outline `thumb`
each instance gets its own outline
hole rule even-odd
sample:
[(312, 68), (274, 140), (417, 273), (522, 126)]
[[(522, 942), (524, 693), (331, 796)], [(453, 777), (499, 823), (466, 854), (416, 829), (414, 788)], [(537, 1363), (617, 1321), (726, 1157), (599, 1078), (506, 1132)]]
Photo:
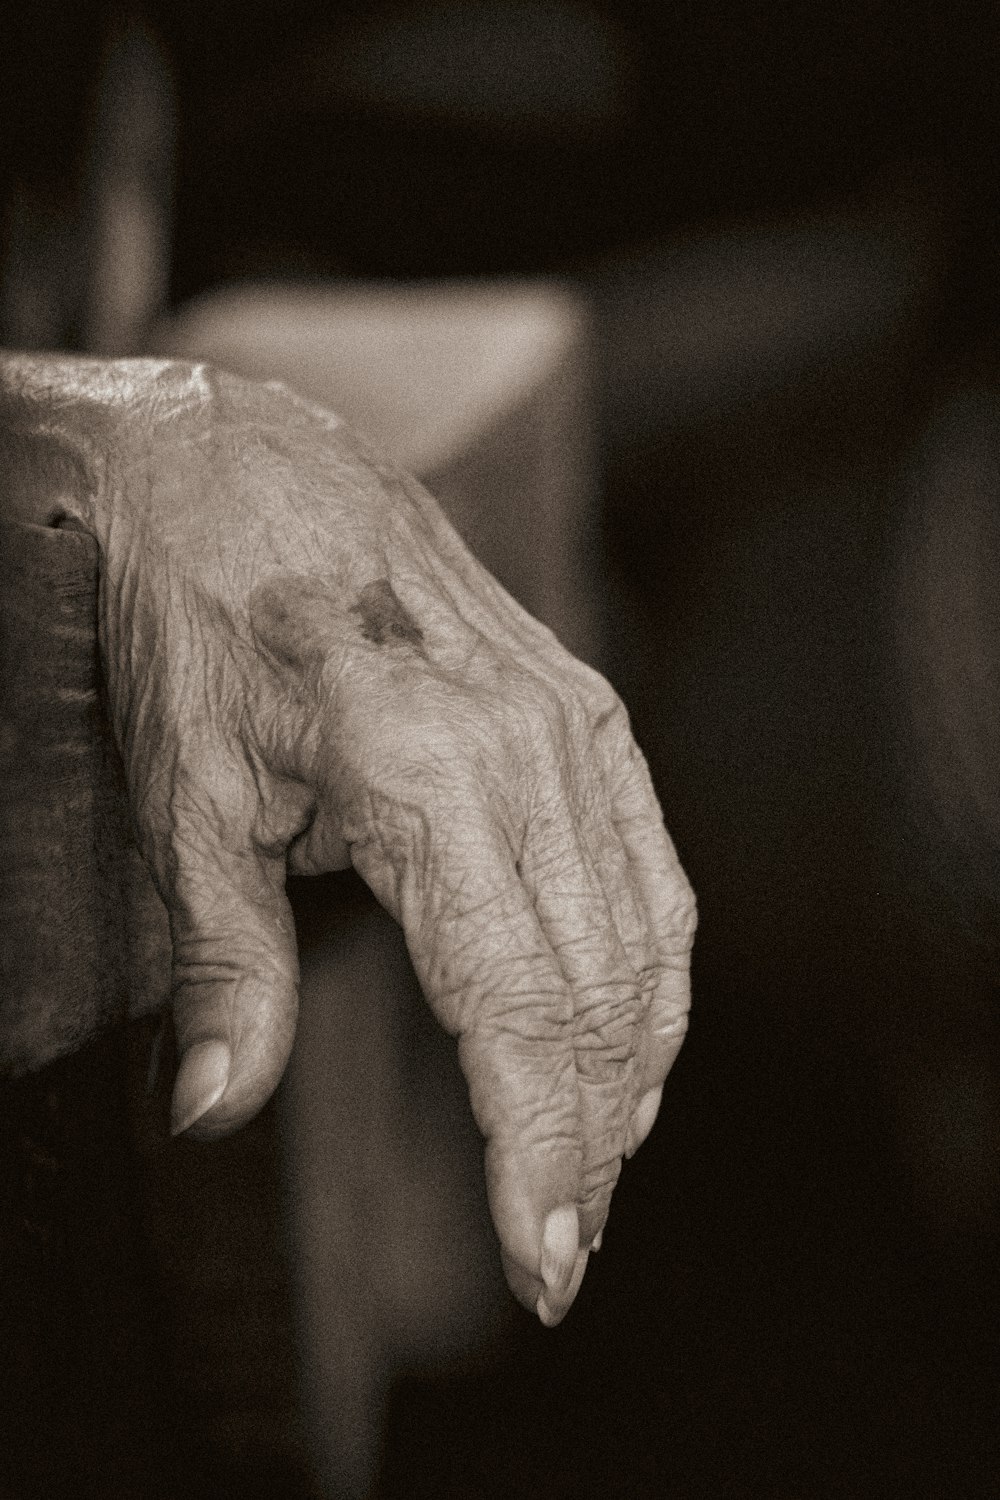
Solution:
[(284, 889), (285, 860), (261, 855), (248, 839), (242, 848), (206, 847), (206, 841), (174, 836), (169, 877), (164, 881), (173, 945), (173, 1017), (180, 1060), (172, 1100), (171, 1131), (208, 1139), (227, 1134), (252, 1118), (268, 1100), (283, 1073), (292, 1046), (298, 1007), (298, 963), (293, 920)]

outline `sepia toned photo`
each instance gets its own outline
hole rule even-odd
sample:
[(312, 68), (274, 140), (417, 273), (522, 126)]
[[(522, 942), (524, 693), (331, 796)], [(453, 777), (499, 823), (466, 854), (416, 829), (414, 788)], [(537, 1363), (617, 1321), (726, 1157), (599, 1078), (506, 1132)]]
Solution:
[(658, 4), (650, 0), (241, 0), (11, 0), (0, 32), (0, 1500), (987, 1500), (998, 1492), (1000, 809), (1000, 16), (985, 2), (931, 10), (885, 1)]

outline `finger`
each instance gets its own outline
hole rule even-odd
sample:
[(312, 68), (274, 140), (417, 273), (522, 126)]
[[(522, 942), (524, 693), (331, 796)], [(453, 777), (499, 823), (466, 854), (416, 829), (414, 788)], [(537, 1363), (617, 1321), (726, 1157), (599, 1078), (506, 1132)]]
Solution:
[(635, 1098), (637, 1052), (645, 1004), (637, 976), (624, 947), (610, 902), (589, 849), (572, 820), (567, 798), (552, 798), (545, 816), (535, 821), (526, 840), (523, 861), (525, 884), (532, 898), (544, 933), (559, 961), (574, 1001), (574, 1048), (579, 1087), (583, 1158), (580, 1209), (581, 1242), (588, 1246), (604, 1224), (618, 1175)]
[[(575, 803), (587, 813), (577, 820), (577, 828), (602, 887), (630, 971), (636, 978), (640, 994), (640, 1027), (635, 1071), (636, 1087), (640, 1091), (632, 1109), (625, 1154), (630, 1157), (634, 1148), (631, 1139), (637, 1112), (641, 1118), (649, 1112), (649, 1097), (643, 1097), (642, 1085), (646, 1074), (646, 1058), (650, 1028), (648, 1023), (662, 972), (649, 914), (627, 849), (612, 817), (611, 796), (598, 755), (578, 756), (572, 765)], [(599, 1248), (600, 1229), (591, 1248)]]
[(172, 1009), (180, 1060), (174, 1087), (171, 1116), (171, 1131), (209, 1138), (228, 1133), (251, 1118), (269, 1098), (284, 1069), (293, 1041), (298, 1001), (298, 966), (293, 921), (284, 892), (284, 859), (263, 856), (255, 847), (248, 829), (237, 834), (238, 823), (195, 811), (190, 798), (174, 797), (174, 820), (165, 854), (158, 859), (158, 882), (169, 911), (173, 951)]
[(488, 1196), (511, 1290), (524, 1305), (535, 1311), (542, 1292), (559, 1306), (573, 1278), (580, 1248), (576, 1207), (581, 1181), (579, 1102), (573, 1043), (573, 1007), (570, 992), (517, 874), (509, 844), (490, 816), (470, 799), (451, 799), (447, 816), (414, 813), (408, 833), (400, 826), (405, 810), (394, 802), (392, 838), (359, 840), (352, 845), (353, 865), (403, 927), (418, 979), (439, 1021), (459, 1039), (459, 1054), (475, 1118), (484, 1138)]
[(624, 1155), (631, 1156), (635, 1148), (633, 1138), (637, 1125), (649, 1112), (651, 1095), (647, 1083), (647, 1055), (650, 1049), (657, 995), (662, 978), (662, 968), (648, 913), (628, 852), (620, 834), (608, 815), (604, 816), (607, 799), (603, 792), (591, 798), (589, 806), (600, 808), (602, 815), (596, 828), (591, 821), (581, 825), (581, 835), (598, 876), (627, 965), (639, 991), (639, 1018), (629, 1111), (629, 1123)]
[(686, 1035), (690, 1002), (690, 960), (697, 920), (695, 899), (663, 820), (646, 762), (633, 742), (616, 765), (612, 803), (613, 818), (628, 857), (634, 884), (646, 913), (652, 956), (652, 977), (650, 1003), (644, 1026), (639, 1098), (630, 1130), (626, 1154), (630, 1157), (648, 1136), (659, 1109), (664, 1083)]

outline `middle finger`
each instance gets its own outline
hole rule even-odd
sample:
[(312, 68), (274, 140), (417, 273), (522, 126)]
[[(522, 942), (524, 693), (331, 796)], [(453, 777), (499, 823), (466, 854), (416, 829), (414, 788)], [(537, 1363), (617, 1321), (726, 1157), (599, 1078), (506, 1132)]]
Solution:
[(522, 879), (535, 908), (542, 929), (556, 957), (572, 997), (574, 1053), (579, 1084), (582, 1173), (579, 1207), (581, 1244), (588, 1244), (603, 1225), (620, 1168), (635, 1091), (636, 1058), (643, 1004), (639, 982), (624, 945), (595, 862), (570, 813), (569, 798), (554, 796), (528, 826), (522, 853)]

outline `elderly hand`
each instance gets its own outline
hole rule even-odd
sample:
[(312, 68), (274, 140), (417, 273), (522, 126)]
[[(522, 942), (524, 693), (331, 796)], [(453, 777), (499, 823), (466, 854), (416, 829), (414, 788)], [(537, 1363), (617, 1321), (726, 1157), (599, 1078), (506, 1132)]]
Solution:
[(140, 844), (171, 916), (173, 1007), (181, 1059), (173, 1098), (174, 1128), (210, 1138), (238, 1127), (265, 1103), (284, 1069), (296, 1027), (297, 957), (284, 876), (354, 867), (403, 928), (417, 976), (436, 1017), (455, 1037), (484, 1147), (490, 1205), (511, 1290), (549, 1325), (565, 1315), (606, 1217), (621, 1163), (647, 1136), (685, 1029), (694, 905), (621, 704), (603, 678), (571, 657), (472, 558), (431, 498), (415, 481), (378, 459), (336, 418), (285, 390), (174, 362), (67, 363), (68, 394), (48, 428), (82, 457), (90, 492), (63, 500), (68, 519), (96, 535), (102, 552), (101, 639), (111, 707)]

